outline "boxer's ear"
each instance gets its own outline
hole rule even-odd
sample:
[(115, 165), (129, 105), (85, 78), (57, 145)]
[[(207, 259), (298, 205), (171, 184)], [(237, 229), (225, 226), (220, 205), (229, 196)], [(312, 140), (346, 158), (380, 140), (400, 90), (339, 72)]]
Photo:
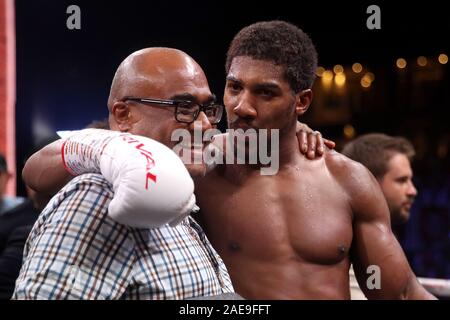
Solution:
[(308, 109), (312, 101), (313, 97), (313, 93), (311, 89), (305, 89), (307, 90), (303, 90), (296, 94), (296, 114), (299, 116), (304, 114)]
[(121, 101), (116, 101), (118, 102), (115, 102), (112, 108), (111, 112), (116, 123), (120, 131), (125, 132), (129, 131), (131, 129), (132, 119), (132, 115), (130, 107), (125, 102)]

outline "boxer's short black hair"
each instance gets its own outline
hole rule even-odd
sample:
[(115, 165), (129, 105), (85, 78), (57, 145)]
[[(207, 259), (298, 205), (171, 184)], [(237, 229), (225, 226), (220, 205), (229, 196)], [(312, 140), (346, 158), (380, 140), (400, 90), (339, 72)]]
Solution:
[(285, 77), (294, 92), (297, 93), (302, 90), (311, 88), (315, 78), (315, 73), (317, 66), (317, 52), (313, 43), (309, 36), (296, 26), (287, 22), (274, 20), (276, 21), (261, 22), (255, 23), (242, 29), (233, 39), (228, 50), (227, 55), (225, 69), (228, 74), (233, 59), (238, 56), (248, 56), (254, 59), (271, 61), (285, 68)]

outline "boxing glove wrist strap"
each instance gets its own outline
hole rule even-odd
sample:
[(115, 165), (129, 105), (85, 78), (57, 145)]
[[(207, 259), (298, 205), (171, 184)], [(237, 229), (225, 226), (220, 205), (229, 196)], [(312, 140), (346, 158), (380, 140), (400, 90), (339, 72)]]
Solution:
[(87, 173), (100, 173), (100, 158), (105, 148), (111, 140), (121, 135), (127, 135), (127, 133), (116, 132), (108, 130), (96, 129), (85, 129), (72, 135), (64, 141), (61, 150), (62, 160), (65, 168), (70, 174), (75, 176)]

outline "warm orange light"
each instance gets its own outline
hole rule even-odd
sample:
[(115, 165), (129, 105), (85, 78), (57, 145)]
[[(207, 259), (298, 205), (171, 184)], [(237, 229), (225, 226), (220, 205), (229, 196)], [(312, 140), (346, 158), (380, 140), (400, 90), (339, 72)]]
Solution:
[(426, 66), (427, 64), (427, 58), (424, 56), (419, 56), (417, 59), (417, 64), (422, 67)]
[(367, 79), (371, 82), (373, 82), (375, 79), (375, 77), (373, 73), (369, 72), (368, 72), (362, 77)]
[(338, 73), (334, 78), (334, 80), (335, 84), (339, 87), (343, 87), (344, 86), (346, 81), (346, 77), (344, 73)]
[(358, 73), (360, 73), (361, 72), (363, 68), (361, 64), (359, 63), (354, 63), (352, 66), (352, 68), (353, 72)]
[(360, 82), (361, 86), (365, 88), (369, 88), (371, 86), (371, 82), (368, 78), (364, 77), (362, 78), (361, 78)]
[(325, 70), (324, 68), (319, 66), (316, 70), (316, 75), (319, 77), (321, 77), (325, 71)]
[(356, 132), (353, 126), (349, 124), (348, 124), (344, 126), (343, 132), (344, 136), (348, 139), (350, 139), (354, 137)]
[(339, 74), (343, 72), (344, 70), (343, 66), (338, 64), (339, 65), (335, 65), (333, 69), (333, 70), (335, 74)]
[(440, 54), (438, 57), (438, 59), (439, 63), (443, 64), (447, 64), (448, 60), (448, 56), (445, 54)]
[(404, 69), (407, 65), (407, 63), (405, 59), (401, 58), (399, 58), (398, 60), (397, 58), (396, 64), (399, 69)]
[(325, 86), (330, 86), (333, 80), (333, 73), (329, 70), (327, 70), (323, 72), (321, 80), (322, 80), (322, 84)]

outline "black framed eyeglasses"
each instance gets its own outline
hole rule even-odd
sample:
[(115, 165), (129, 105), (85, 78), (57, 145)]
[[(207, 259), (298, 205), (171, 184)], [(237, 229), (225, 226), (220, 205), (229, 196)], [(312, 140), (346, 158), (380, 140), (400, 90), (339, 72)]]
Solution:
[(207, 104), (203, 105), (192, 101), (186, 100), (166, 100), (149, 98), (127, 97), (122, 100), (123, 102), (130, 101), (141, 103), (146, 105), (150, 105), (154, 104), (166, 106), (171, 107), (175, 107), (174, 114), (177, 122), (185, 123), (189, 124), (194, 122), (198, 117), (201, 111), (203, 111), (207, 117), (210, 123), (214, 125), (219, 123), (222, 117), (224, 106), (214, 102)]

